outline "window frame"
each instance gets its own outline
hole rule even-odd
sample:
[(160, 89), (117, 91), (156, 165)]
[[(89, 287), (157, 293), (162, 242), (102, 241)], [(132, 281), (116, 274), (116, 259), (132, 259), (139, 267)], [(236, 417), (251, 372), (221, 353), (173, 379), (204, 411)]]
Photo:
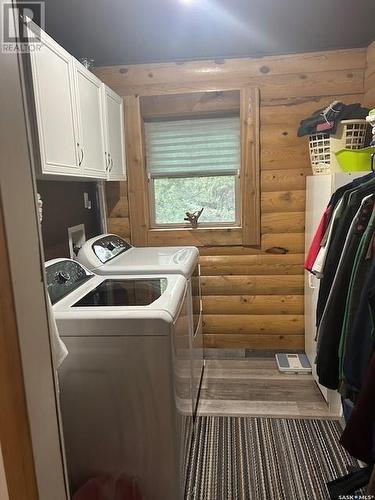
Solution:
[[(249, 246), (260, 246), (260, 202), (259, 115), (259, 90), (255, 88), (234, 88), (226, 90), (204, 91), (199, 90), (182, 93), (135, 95), (125, 97), (125, 113), (130, 224), (132, 243), (141, 246), (186, 245), (205, 246), (238, 245)], [(146, 170), (146, 158), (144, 124), (150, 117), (154, 119), (165, 119), (204, 116), (219, 116), (230, 112), (236, 113), (240, 113), (240, 140), (241, 148), (240, 155), (241, 161), (239, 179), (240, 197), (236, 197), (236, 201), (240, 199), (240, 220), (238, 225), (211, 223), (200, 223), (197, 228), (192, 228), (190, 224), (174, 226), (170, 224), (163, 227), (159, 225), (155, 227), (151, 224), (149, 179)]]

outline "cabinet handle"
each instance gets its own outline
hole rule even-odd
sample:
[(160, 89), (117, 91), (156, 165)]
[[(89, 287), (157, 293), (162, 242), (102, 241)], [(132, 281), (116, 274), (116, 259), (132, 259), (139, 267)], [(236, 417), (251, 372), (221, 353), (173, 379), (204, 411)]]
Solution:
[(105, 152), (105, 170), (108, 171), (109, 167), (109, 159), (108, 154), (109, 153)]
[(79, 143), (77, 143), (77, 145), (79, 149), (79, 150), (81, 153), (81, 157), (79, 161), (79, 165), (80, 167), (83, 161), (84, 155), (84, 151), (82, 147), (81, 147)]
[(111, 170), (111, 155), (112, 154), (108, 153), (108, 172), (112, 171)]
[(111, 172), (114, 164), (113, 159), (114, 158), (111, 158), (110, 163), (110, 168), (109, 172)]

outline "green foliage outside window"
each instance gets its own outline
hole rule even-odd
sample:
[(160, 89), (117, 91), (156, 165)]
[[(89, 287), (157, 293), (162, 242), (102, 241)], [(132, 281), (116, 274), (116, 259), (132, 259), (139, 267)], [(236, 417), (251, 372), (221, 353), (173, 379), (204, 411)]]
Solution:
[(183, 224), (186, 211), (192, 212), (204, 208), (203, 212), (199, 220), (200, 223), (221, 223), (225, 222), (230, 223), (234, 223), (236, 218), (235, 209), (235, 176), (232, 175), (228, 176), (193, 177), (187, 178), (154, 178), (155, 207), (155, 222), (159, 224), (178, 223)]

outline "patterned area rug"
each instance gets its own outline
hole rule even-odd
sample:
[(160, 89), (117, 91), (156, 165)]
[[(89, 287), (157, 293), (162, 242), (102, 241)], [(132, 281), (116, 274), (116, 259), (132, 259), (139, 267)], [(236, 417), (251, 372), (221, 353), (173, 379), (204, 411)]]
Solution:
[(338, 422), (329, 420), (305, 420), (261, 418), (223, 417), (198, 417), (197, 432), (188, 466), (186, 497), (189, 500), (248, 500), (325, 500), (330, 498), (325, 483), (347, 473), (349, 467), (358, 467), (357, 462), (347, 454), (338, 442), (342, 431)]

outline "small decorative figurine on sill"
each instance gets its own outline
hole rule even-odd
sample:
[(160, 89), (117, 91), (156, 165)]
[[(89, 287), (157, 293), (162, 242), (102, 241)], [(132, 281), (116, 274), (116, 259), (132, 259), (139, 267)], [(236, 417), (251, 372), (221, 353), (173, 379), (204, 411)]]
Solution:
[(189, 221), (193, 229), (196, 229), (198, 226), (198, 220), (202, 213), (204, 209), (203, 207), (201, 210), (193, 212), (186, 212), (186, 216), (184, 219), (185, 221)]

